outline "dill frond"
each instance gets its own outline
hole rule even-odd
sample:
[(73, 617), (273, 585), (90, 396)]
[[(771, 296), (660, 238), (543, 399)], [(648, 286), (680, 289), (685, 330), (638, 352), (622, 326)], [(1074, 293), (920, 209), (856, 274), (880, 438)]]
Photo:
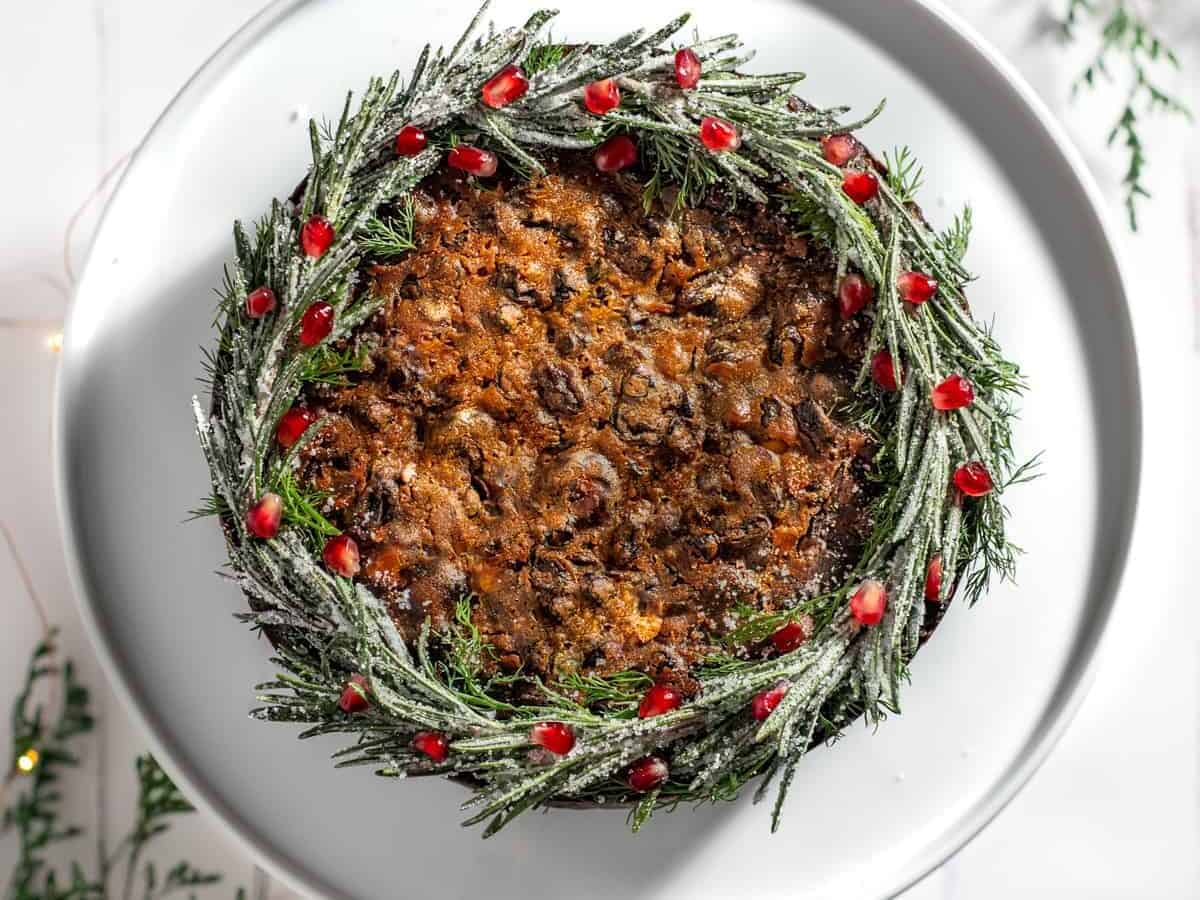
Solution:
[(1131, 231), (1138, 231), (1139, 201), (1151, 197), (1143, 179), (1148, 161), (1146, 142), (1139, 131), (1143, 115), (1158, 113), (1178, 116), (1192, 122), (1192, 112), (1185, 102), (1172, 94), (1157, 80), (1162, 72), (1181, 69), (1179, 57), (1153, 29), (1141, 13), (1126, 0), (1100, 4), (1094, 0), (1069, 0), (1059, 27), (1063, 41), (1079, 41), (1085, 20), (1095, 24), (1096, 46), (1093, 58), (1072, 83), (1072, 96), (1085, 89), (1093, 89), (1102, 81), (1115, 82), (1111, 59), (1115, 57), (1121, 60), (1125, 71), (1124, 82), (1125, 100), (1108, 134), (1107, 145), (1123, 147), (1126, 155), (1126, 166), (1122, 181), (1125, 193), (1124, 204)]
[(385, 220), (373, 215), (364, 226), (361, 246), (369, 257), (388, 261), (400, 258), (416, 247), (414, 236), (414, 213), (412, 196), (405, 198), (397, 215), (393, 218)]
[(924, 177), (924, 170), (918, 163), (908, 146), (902, 146), (882, 155), (887, 172), (887, 180), (892, 190), (903, 203), (913, 203), (922, 186)]

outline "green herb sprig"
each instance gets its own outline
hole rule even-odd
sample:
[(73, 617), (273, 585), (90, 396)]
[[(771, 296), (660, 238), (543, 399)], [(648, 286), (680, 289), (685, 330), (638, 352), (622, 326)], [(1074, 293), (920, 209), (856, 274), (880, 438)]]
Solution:
[(1098, 22), (1098, 46), (1092, 59), (1072, 84), (1073, 95), (1082, 89), (1094, 89), (1101, 79), (1115, 81), (1110, 60), (1120, 58), (1126, 71), (1124, 103), (1108, 135), (1109, 146), (1119, 145), (1125, 150), (1127, 162), (1122, 180), (1125, 196), (1124, 203), (1131, 230), (1138, 231), (1138, 202), (1151, 196), (1143, 180), (1148, 160), (1147, 145), (1140, 132), (1143, 116), (1157, 112), (1176, 115), (1188, 121), (1193, 119), (1188, 106), (1162, 86), (1157, 74), (1162, 68), (1180, 70), (1180, 59), (1131, 3), (1121, 0), (1105, 4), (1094, 0), (1067, 0), (1067, 6), (1059, 29), (1065, 41), (1079, 40), (1084, 20)]
[[(136, 758), (138, 789), (134, 821), (129, 833), (109, 851), (101, 834), (97, 839), (95, 868), (76, 860), (59, 867), (51, 856), (60, 845), (69, 845), (83, 837), (84, 828), (64, 820), (62, 804), (66, 773), (79, 765), (76, 744), (95, 728), (88, 689), (79, 680), (72, 661), (56, 662), (57, 632), (52, 628), (34, 648), (22, 687), (11, 710), (13, 738), (9, 770), (2, 790), (6, 801), (0, 821), (0, 836), (15, 832), (19, 852), (4, 895), (9, 900), (157, 900), (175, 892), (194, 891), (221, 882), (220, 874), (203, 871), (184, 859), (160, 872), (155, 860), (145, 858), (158, 837), (168, 832), (175, 816), (192, 811), (192, 807), (149, 754)], [(48, 698), (58, 698), (56, 713)], [(237, 900), (244, 900), (244, 890), (237, 891)]]

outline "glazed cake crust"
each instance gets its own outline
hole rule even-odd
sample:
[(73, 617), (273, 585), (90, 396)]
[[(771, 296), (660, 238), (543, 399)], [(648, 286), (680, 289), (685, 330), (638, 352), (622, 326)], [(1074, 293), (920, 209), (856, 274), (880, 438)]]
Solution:
[(382, 309), (356, 336), (367, 366), (346, 385), (310, 387), (303, 402), (329, 421), (303, 455), (303, 479), (328, 495), (326, 515), (360, 542), (364, 583), (386, 600), (403, 633), (411, 637), (427, 616), (436, 630), (449, 627), (459, 598), (474, 594), (472, 621), (490, 645), (488, 667), (554, 679), (570, 672), (607, 674), (632, 668), (688, 689), (690, 667), (713, 650), (741, 607), (773, 611), (840, 582), (869, 531), (868, 436), (837, 416), (863, 355), (864, 325), (839, 317), (833, 259), (773, 212), (705, 207), (670, 215), (644, 208), (640, 184), (594, 171), (589, 159), (553, 159), (547, 176), (482, 185), (447, 172), (414, 193), (416, 248), (397, 264), (371, 269), (367, 287), (385, 299)]

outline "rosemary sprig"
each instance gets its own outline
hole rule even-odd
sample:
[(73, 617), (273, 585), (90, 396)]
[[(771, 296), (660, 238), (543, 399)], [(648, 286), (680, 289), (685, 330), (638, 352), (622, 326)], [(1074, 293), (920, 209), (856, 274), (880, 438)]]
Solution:
[[(456, 774), (479, 786), (465, 807), (488, 836), (524, 811), (557, 800), (637, 801), (630, 823), (639, 828), (656, 808), (733, 798), (751, 778), (778, 786), (771, 827), (776, 828), (796, 765), (812, 744), (862, 715), (872, 722), (897, 709), (924, 615), (923, 582), (927, 560), (941, 554), (946, 590), (961, 580), (973, 599), (993, 576), (1011, 576), (1015, 550), (1006, 539), (1001, 495), (1012, 474), (1011, 409), (1022, 380), (989, 333), (969, 315), (964, 300), (969, 211), (938, 236), (912, 206), (918, 170), (909, 153), (898, 153), (876, 199), (860, 207), (842, 191), (843, 171), (823, 159), (819, 137), (860, 127), (882, 111), (882, 105), (860, 121), (843, 121), (846, 109), (815, 109), (791, 96), (800, 73), (748, 76), (737, 70), (748, 57), (733, 34), (691, 43), (705, 71), (698, 88), (682, 93), (675, 82), (669, 43), (688, 19), (683, 15), (656, 32), (634, 31), (607, 44), (574, 44), (564, 53), (542, 35), (552, 14), (538, 12), (521, 28), (476, 32), (479, 15), (450, 53), (424, 51), (411, 77), (372, 81), (354, 112), (349, 101), (338, 123), (312, 130), (313, 161), (303, 194), (293, 208), (277, 203), (252, 233), (235, 226), (236, 262), (229, 267), (218, 318), (220, 336), (211, 357), (212, 411), (194, 402), (198, 432), (221, 508), (228, 510), (230, 564), (255, 609), (243, 618), (275, 632), (279, 676), (258, 688), (260, 720), (308, 723), (304, 736), (342, 732), (351, 738), (337, 765), (370, 765), (382, 776)], [(631, 132), (641, 148), (647, 203), (671, 207), (713, 198), (778, 205), (802, 230), (831, 247), (841, 273), (856, 267), (875, 287), (872, 324), (853, 409), (883, 442), (874, 464), (880, 487), (872, 535), (845, 584), (759, 622), (749, 615), (737, 624), (744, 639), (762, 639), (787, 616), (811, 615), (817, 632), (796, 651), (761, 660), (743, 658), (739, 647), (693, 672), (701, 688), (682, 708), (645, 720), (632, 713), (645, 676), (571, 677), (551, 686), (493, 674), (487, 641), (471, 624), (469, 596), (445, 635), (426, 629), (411, 643), (402, 638), (383, 603), (360, 583), (334, 576), (318, 563), (313, 546), (324, 532), (317, 502), (294, 485), (297, 447), (281, 458), (271, 440), (276, 424), (329, 352), (299, 347), (292, 336), (308, 303), (324, 298), (336, 309), (332, 344), (342, 346), (380, 302), (360, 287), (371, 256), (399, 257), (412, 232), (380, 217), (379, 209), (395, 209), (439, 163), (439, 149), (465, 139), (491, 147), (521, 172), (540, 173), (547, 150), (589, 150), (615, 132)], [(526, 65), (531, 85), (525, 97), (497, 111), (477, 102), (478, 85), (510, 61)], [(269, 487), (285, 493), (286, 525), (270, 542), (250, 538), (242, 521), (247, 506)], [(862, 629), (848, 613), (847, 599), (857, 583), (870, 576), (888, 584), (888, 611), (879, 626)], [(984, 461), (1002, 490), (961, 505), (947, 489), (954, 464)], [(571, 724), (578, 740), (569, 755), (548, 761), (530, 752), (529, 726), (547, 719)], [(928, 393), (952, 371), (976, 383), (976, 404), (949, 416), (931, 409)], [(622, 774), (631, 762), (650, 753), (670, 759), (670, 779), (649, 796), (634, 796)], [(324, 257), (311, 261), (297, 250), (300, 223), (318, 212), (334, 223), (338, 238)], [(735, 123), (743, 139), (739, 150), (712, 154), (697, 141), (699, 122), (711, 114)], [(602, 78), (618, 78), (623, 105), (601, 118), (588, 114), (579, 100), (584, 84)], [(936, 298), (906, 310), (895, 281), (907, 269), (919, 269), (940, 281)], [(886, 347), (903, 374), (903, 391), (885, 396), (869, 386), (870, 359)], [(419, 120), (430, 138), (430, 150), (399, 160), (387, 149), (397, 126)], [(280, 300), (275, 314), (252, 322), (240, 312), (246, 290), (267, 283)], [(350, 674), (367, 678), (370, 709), (347, 716), (336, 703)], [(436, 764), (412, 748), (413, 735), (430, 729), (447, 734), (451, 754)], [(753, 696), (782, 682), (789, 686), (784, 700), (763, 723), (748, 712)], [(528, 704), (509, 701), (516, 688), (542, 698)]]

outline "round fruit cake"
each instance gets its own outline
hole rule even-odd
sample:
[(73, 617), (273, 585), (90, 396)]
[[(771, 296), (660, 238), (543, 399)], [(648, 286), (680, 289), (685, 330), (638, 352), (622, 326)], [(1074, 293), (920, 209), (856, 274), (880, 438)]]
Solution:
[(898, 708), (910, 661), (958, 588), (973, 602), (1016, 566), (1001, 495), (1022, 473), (1012, 462), (1011, 421), (1022, 378), (966, 304), (969, 208), (938, 233), (915, 205), (921, 173), (907, 150), (877, 159), (852, 134), (882, 110), (854, 123), (795, 97), (799, 73), (747, 74), (736, 35), (671, 46), (687, 17), (601, 45), (541, 38), (553, 14), (538, 12), (523, 27), (477, 32), (478, 16), (451, 52), (423, 53), (409, 78), (374, 79), (337, 122), (311, 126), (312, 168), (288, 202), (277, 202), (253, 230), (235, 225), (236, 260), (227, 268), (210, 367), (211, 405), (194, 402), (198, 434), (213, 480), (208, 509), (225, 525), (232, 574), (250, 599), (245, 619), (272, 638), (279, 677), (258, 687), (256, 717), (351, 736), (338, 765), (371, 765), (380, 776), (441, 775), (472, 785), (467, 824), (487, 822), (486, 837), (531, 807), (629, 802), (635, 831), (657, 808), (733, 798), (750, 781), (778, 785), (772, 827), (803, 754), (859, 717), (873, 724)]
[(358, 544), (363, 582), (387, 602), (404, 635), (412, 639), (427, 618), (438, 631), (452, 624), (460, 597), (474, 595), (472, 619), (489, 647), (487, 666), (553, 680), (565, 673), (613, 673), (634, 669), (692, 691), (691, 667), (716, 651), (740, 612), (776, 612), (840, 584), (868, 534), (869, 436), (836, 413), (847, 399), (867, 340), (863, 318), (839, 313), (836, 264), (830, 251), (796, 234), (782, 215), (763, 209), (728, 210), (717, 204), (671, 213), (658, 201), (647, 215), (637, 174), (605, 175), (588, 156), (546, 159), (547, 174), (482, 183), (459, 172), (438, 174), (412, 194), (415, 249), (397, 264), (373, 267), (368, 289), (384, 302), (353, 339), (363, 367), (342, 385), (309, 384), (301, 406), (326, 423), (302, 454), (302, 482), (329, 496), (322, 511)]

